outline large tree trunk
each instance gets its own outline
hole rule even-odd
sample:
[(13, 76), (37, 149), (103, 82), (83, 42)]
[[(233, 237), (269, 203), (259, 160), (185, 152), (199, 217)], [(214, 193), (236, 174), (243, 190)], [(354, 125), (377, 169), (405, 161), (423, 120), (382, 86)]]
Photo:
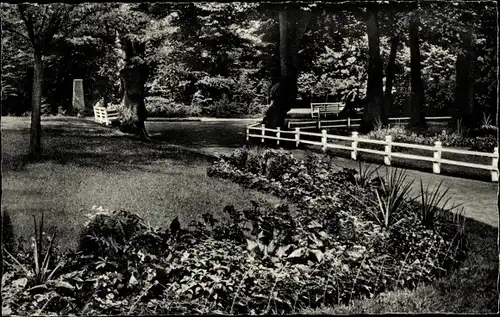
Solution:
[(148, 66), (142, 61), (145, 51), (145, 44), (127, 38), (124, 42), (124, 48), (126, 55), (126, 66), (120, 71), (120, 75), (123, 89), (123, 114), (120, 129), (122, 132), (134, 134), (144, 139), (148, 139), (148, 135), (145, 128), (145, 121), (147, 118), (147, 113), (145, 105), (145, 86), (148, 75)]
[(457, 128), (458, 122), (460, 120), (462, 126), (469, 128), (475, 127), (479, 122), (479, 116), (474, 111), (474, 95), (473, 91), (474, 83), (474, 61), (475, 57), (474, 50), (474, 38), (472, 33), (468, 32), (465, 32), (461, 34), (462, 41), (461, 46), (461, 52), (458, 54), (456, 64), (455, 106), (453, 110), (453, 128)]
[(43, 73), (43, 58), (42, 54), (35, 51), (34, 58), (34, 68), (32, 88), (32, 109), (31, 118), (30, 141), (29, 155), (31, 159), (38, 160), (41, 156), (41, 101), (42, 95)]
[(411, 15), (409, 28), (410, 38), (410, 50), (411, 58), (410, 56), (411, 70), (411, 85), (410, 108), (411, 110), (409, 128), (415, 131), (424, 130), (426, 127), (424, 108), (425, 99), (424, 98), (424, 91), (421, 73), (421, 59), (419, 45), (419, 17), (417, 12), (415, 12)]
[(276, 92), (272, 97), (271, 105), (266, 114), (264, 122), (269, 128), (285, 127), (285, 120), (287, 112), (295, 105), (297, 94), (298, 60), (298, 51), (300, 43), (309, 22), (311, 15), (311, 11), (302, 11), (297, 8), (288, 8), (281, 9), (279, 13), (280, 31), (280, 80), (279, 84), (273, 86)]
[(397, 50), (399, 43), (399, 36), (393, 36), (390, 42), (391, 46), (390, 47), (390, 53), (386, 73), (385, 93), (384, 100), (384, 110), (385, 112), (384, 114), (388, 119), (389, 113), (392, 109), (393, 97), (392, 95), (393, 83), (395, 76), (395, 65)]
[(383, 125), (387, 125), (388, 121), (384, 108), (383, 95), (383, 66), (380, 54), (380, 45), (377, 12), (373, 9), (367, 9), (367, 18), (366, 23), (368, 39), (369, 56), (368, 67), (368, 72), (367, 93), (364, 106), (363, 119), (362, 123), (360, 127), (360, 132), (365, 133), (371, 131), (374, 127), (377, 120), (381, 121)]

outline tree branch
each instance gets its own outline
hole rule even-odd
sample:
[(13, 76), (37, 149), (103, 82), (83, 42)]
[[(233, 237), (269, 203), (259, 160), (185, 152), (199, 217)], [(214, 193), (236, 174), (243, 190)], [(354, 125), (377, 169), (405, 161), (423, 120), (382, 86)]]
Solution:
[(26, 9), (26, 5), (24, 4), (19, 4), (18, 7), (19, 12), (21, 16), (21, 18), (25, 24), (28, 34), (29, 37), (34, 49), (36, 50), (38, 45), (36, 39), (34, 32), (33, 25), (32, 17), (27, 15)]
[(39, 31), (36, 35), (39, 36), (43, 32), (45, 25), (46, 19), (47, 21), (47, 16), (49, 5), (47, 4), (45, 4), (45, 9), (43, 15), (42, 20)]

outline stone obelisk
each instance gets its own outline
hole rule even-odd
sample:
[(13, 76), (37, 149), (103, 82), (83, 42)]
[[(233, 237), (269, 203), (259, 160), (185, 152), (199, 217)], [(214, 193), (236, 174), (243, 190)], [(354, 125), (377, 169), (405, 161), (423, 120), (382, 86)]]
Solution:
[(73, 84), (73, 89), (72, 108), (72, 112), (80, 116), (84, 114), (85, 106), (84, 101), (83, 80), (81, 79), (74, 79)]

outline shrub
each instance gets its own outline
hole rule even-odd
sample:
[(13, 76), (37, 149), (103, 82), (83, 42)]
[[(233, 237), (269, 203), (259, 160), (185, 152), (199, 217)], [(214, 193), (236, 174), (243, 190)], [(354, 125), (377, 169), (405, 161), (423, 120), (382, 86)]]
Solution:
[(13, 263), (6, 262), (12, 267), (23, 274), (27, 281), (26, 285), (37, 286), (52, 280), (54, 275), (63, 264), (63, 263), (57, 260), (57, 255), (54, 249), (55, 231), (51, 237), (47, 237), (44, 229), (43, 212), (40, 220), (38, 223), (33, 215), (34, 223), (34, 237), (32, 237), (32, 254), (27, 254), (21, 249), (19, 259), (15, 257), (4, 247), (3, 251)]
[[(434, 134), (430, 133), (426, 135), (418, 135), (414, 132), (410, 132), (402, 126), (396, 126), (372, 131), (364, 137), (379, 140), (385, 140), (386, 135), (391, 135), (394, 142), (428, 145), (433, 145), (437, 141), (441, 141), (443, 146), (448, 147), (467, 147), (472, 150), (486, 152), (492, 152), (497, 143), (496, 134), (487, 133), (485, 132), (472, 131), (467, 138), (465, 131), (450, 133), (446, 133), (445, 129), (439, 134)], [(472, 137), (472, 136), (474, 132), (478, 136)]]
[(176, 102), (172, 100), (161, 97), (147, 97), (145, 103), (146, 101), (146, 109), (149, 117), (181, 117), (200, 116), (201, 112), (200, 108), (195, 105), (188, 106)]
[(157, 231), (144, 222), (142, 218), (136, 214), (129, 213), (124, 211), (113, 211), (94, 206), (91, 212), (87, 216), (89, 219), (80, 235), (80, 239), (79, 250), (85, 254), (99, 257), (114, 256), (120, 256), (127, 253), (127, 246), (137, 240), (152, 248), (160, 247), (160, 238)]
[[(257, 175), (244, 168), (238, 168), (222, 158), (209, 169), (209, 175), (229, 178), (244, 185), (289, 198), (296, 203), (299, 209), (294, 213), (283, 213), (276, 211), (273, 215), (277, 220), (264, 217), (260, 208), (238, 214), (232, 228), (240, 233), (232, 235), (247, 238), (247, 250), (252, 250), (256, 259), (269, 259), (271, 264), (280, 262), (275, 253), (277, 249), (291, 243), (296, 246), (285, 252), (291, 272), (295, 265), (312, 265), (321, 258), (318, 272), (298, 278), (294, 283), (307, 290), (309, 294), (317, 294), (318, 301), (299, 305), (320, 305), (322, 301), (346, 303), (351, 299), (374, 294), (400, 285), (410, 288), (415, 287), (421, 282), (427, 282), (453, 267), (464, 253), (463, 238), (455, 239), (460, 233), (456, 226), (450, 226), (450, 220), (443, 219), (432, 231), (420, 224), (418, 203), (406, 198), (411, 184), (406, 182), (405, 173), (396, 170), (386, 175), (383, 182), (362, 187), (356, 185), (354, 179), (347, 181), (345, 174), (353, 175), (353, 171), (339, 171), (329, 174), (326, 160), (311, 157), (305, 162), (293, 161), (283, 177), (272, 180), (263, 171)], [(336, 285), (319, 294), (317, 286), (329, 280), (337, 280)], [(380, 212), (375, 214), (367, 213), (366, 208), (370, 200)], [(251, 223), (247, 230), (235, 224)], [(265, 156), (272, 156), (274, 152), (268, 151)], [(283, 295), (282, 291), (278, 291), (278, 297)], [(342, 254), (336, 257), (330, 257), (334, 254)], [(282, 228), (275, 231), (269, 228)], [(279, 303), (286, 302), (283, 297)], [(288, 231), (291, 235), (282, 235)], [(335, 182), (331, 179), (344, 180)]]

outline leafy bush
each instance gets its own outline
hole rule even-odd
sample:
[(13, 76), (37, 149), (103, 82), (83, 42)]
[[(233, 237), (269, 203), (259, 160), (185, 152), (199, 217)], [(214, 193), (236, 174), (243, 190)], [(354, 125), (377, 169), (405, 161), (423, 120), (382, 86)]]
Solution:
[(373, 220), (383, 227), (388, 228), (397, 225), (402, 219), (402, 213), (406, 211), (405, 209), (408, 199), (412, 199), (408, 197), (413, 181), (409, 182), (408, 183), (406, 174), (404, 170), (392, 169), (386, 173), (384, 178), (378, 177), (381, 181), (375, 190), (373, 190), (375, 197), (368, 199), (368, 204), (367, 204), (360, 200), (360, 201), (366, 208)]
[(201, 112), (200, 108), (195, 105), (189, 106), (177, 103), (169, 99), (164, 98), (160, 97), (147, 97), (146, 100), (146, 109), (149, 117), (184, 117), (199, 116)]
[[(355, 180), (345, 175), (337, 178), (345, 181), (329, 182), (332, 178), (319, 173), (325, 165), (324, 160), (309, 159), (307, 163), (293, 160), (286, 177), (270, 180), (262, 169), (256, 174), (245, 168), (236, 168), (232, 163), (222, 158), (209, 169), (209, 175), (227, 178), (244, 185), (289, 198), (299, 206), (300, 211), (291, 217), (294, 221), (281, 221), (290, 224), (290, 230), (300, 237), (302, 230), (314, 241), (309, 232), (316, 227), (325, 231), (317, 237), (332, 235), (338, 247), (343, 246), (348, 248), (347, 258), (336, 258), (340, 263), (350, 268), (346, 279), (341, 270), (334, 270), (337, 276), (325, 277), (321, 272), (308, 277), (317, 283), (324, 283), (326, 278), (336, 278), (341, 281), (349, 281), (339, 289), (334, 289), (333, 293), (325, 293), (329, 302), (347, 302), (353, 296), (372, 296), (382, 290), (402, 285), (406, 287), (415, 287), (421, 282), (429, 281), (451, 268), (465, 254), (463, 232), (453, 226), (453, 222), (442, 214), (438, 215), (439, 225), (432, 231), (421, 225), (419, 217), (420, 207), (416, 203), (406, 199), (409, 189), (404, 173), (392, 172), (375, 188), (373, 183), (365, 188), (355, 184)], [(374, 218), (372, 214), (366, 211), (366, 201), (378, 202), (377, 195), (381, 198), (393, 197), (387, 204), (382, 204), (383, 209), (390, 216), (399, 215), (392, 220)], [(264, 258), (270, 257), (280, 243), (256, 239), (248, 244)], [(308, 257), (308, 248), (300, 247), (291, 253), (299, 258)], [(262, 152), (259, 157), (282, 156), (276, 149)], [(311, 253), (327, 259), (323, 246), (320, 253), (316, 251)], [(289, 181), (294, 176), (300, 176), (304, 181)], [(322, 245), (331, 245), (332, 241), (321, 241)], [(398, 226), (385, 224), (398, 221)], [(328, 267), (329, 262), (321, 262)], [(272, 224), (271, 219), (264, 222)], [(338, 295), (334, 291), (344, 292)], [(346, 172), (335, 172), (341, 175)], [(316, 292), (311, 288), (309, 292)]]
[(4, 246), (2, 251), (6, 254), (9, 260), (4, 262), (24, 277), (24, 285), (37, 286), (42, 285), (52, 280), (52, 278), (61, 266), (62, 262), (57, 260), (57, 255), (54, 249), (54, 240), (56, 235), (56, 231), (51, 237), (46, 236), (44, 229), (43, 212), (40, 220), (38, 223), (33, 215), (35, 232), (31, 242), (32, 252), (26, 252), (25, 253), (21, 245), (20, 256), (19, 258), (14, 257)]
[(384, 140), (387, 135), (391, 135), (394, 142), (428, 145), (433, 145), (437, 141), (441, 141), (443, 146), (448, 147), (466, 147), (472, 150), (487, 152), (492, 152), (497, 143), (496, 134), (488, 133), (479, 133), (480, 136), (472, 137), (466, 137), (464, 132), (460, 133), (448, 133), (444, 130), (438, 134), (417, 135), (416, 133), (408, 131), (404, 126), (397, 125), (389, 128), (384, 128), (372, 131), (368, 134), (364, 136), (371, 139)]

